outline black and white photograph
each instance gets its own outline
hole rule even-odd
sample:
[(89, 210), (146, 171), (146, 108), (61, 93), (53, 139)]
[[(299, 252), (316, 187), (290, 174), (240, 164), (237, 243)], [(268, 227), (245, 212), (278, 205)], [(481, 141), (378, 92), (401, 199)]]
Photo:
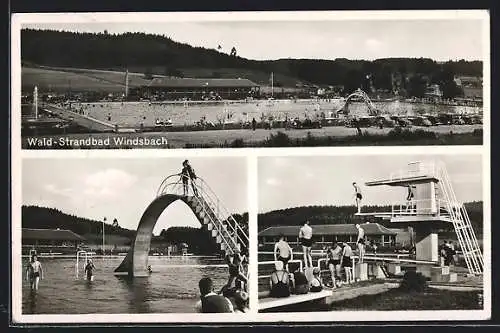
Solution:
[(259, 325), (347, 324), (357, 322), (485, 320), (491, 318), (491, 112), (490, 15), (487, 10), (351, 10), (159, 12), (88, 12), (18, 13), (11, 15), (10, 105), (11, 224), (11, 320), (13, 325)]
[(30, 158), (23, 161), (21, 224), (22, 250), (14, 271), (18, 272), (14, 296), (24, 315), (28, 315), (53, 314), (230, 313), (248, 313), (249, 294), (248, 283), (248, 252), (247, 171), (245, 158), (204, 158), (126, 158)]
[(20, 92), (16, 97), (23, 149), (146, 148), (216, 148), (399, 145), (481, 145), (483, 141), (483, 70), (488, 53), (488, 16), (486, 11), (444, 13), (433, 15), (420, 11), (412, 15), (393, 12), (386, 15), (345, 16), (339, 13), (296, 13), (286, 16), (270, 13), (225, 13), (185, 16), (146, 14), (139, 19), (122, 14), (113, 20), (111, 15), (78, 16), (77, 14), (19, 21), (14, 37), (19, 38), (19, 68), (13, 75), (20, 75)]
[(260, 312), (301, 312), (449, 310), (484, 310), (485, 271), (490, 266), (483, 257), (484, 248), (489, 246), (484, 237), (485, 224), (490, 225), (483, 220), (483, 182), (482, 155), (403, 155), (260, 157), (258, 163), (259, 202), (258, 229), (258, 291)]

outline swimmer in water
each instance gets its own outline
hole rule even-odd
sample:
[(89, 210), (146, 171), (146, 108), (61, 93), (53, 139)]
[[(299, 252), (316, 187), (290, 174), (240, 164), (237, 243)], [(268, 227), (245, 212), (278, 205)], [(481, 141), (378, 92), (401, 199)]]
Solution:
[(93, 275), (93, 271), (95, 268), (95, 267), (91, 259), (88, 259), (85, 268), (85, 273), (87, 281), (89, 282), (93, 281), (94, 276)]
[(31, 290), (38, 290), (38, 287), (40, 279), (43, 279), (43, 269), (41, 263), (37, 260), (37, 255), (33, 255), (29, 264), (28, 263), (27, 272), (27, 279), (29, 280), (30, 284)]

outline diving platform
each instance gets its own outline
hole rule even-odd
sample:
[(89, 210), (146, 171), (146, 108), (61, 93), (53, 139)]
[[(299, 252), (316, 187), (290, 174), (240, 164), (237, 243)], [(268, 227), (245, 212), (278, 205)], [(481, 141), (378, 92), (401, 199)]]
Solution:
[(408, 175), (403, 177), (385, 179), (372, 181), (364, 183), (367, 186), (379, 186), (383, 185), (392, 186), (402, 186), (404, 187), (409, 185), (407, 184), (423, 184), (431, 182), (438, 183), (439, 179), (432, 175)]
[[(443, 228), (450, 228), (446, 225), (450, 223), (455, 231), (460, 248), (463, 252), (466, 263), (470, 273), (475, 274), (482, 273), (484, 265), (481, 250), (469, 217), (464, 205), (457, 199), (448, 173), (443, 162), (435, 161), (429, 162), (411, 162), (404, 169), (391, 173), (389, 177), (385, 177), (378, 180), (365, 182), (366, 187), (381, 186), (389, 186), (400, 192), (400, 199), (392, 203), (389, 209), (380, 212), (359, 212), (354, 216), (380, 218), (391, 222), (407, 224), (414, 229), (416, 242), (416, 259), (420, 260), (437, 261), (438, 257), (438, 231)], [(401, 192), (401, 188), (407, 189)], [(363, 208), (358, 206), (358, 210)]]
[(279, 298), (266, 297), (259, 299), (258, 304), (258, 310), (261, 311), (279, 308), (307, 302), (326, 302), (327, 297), (333, 296), (333, 291), (330, 289), (325, 289), (319, 292), (310, 292), (306, 294), (296, 295), (293, 294), (287, 297)]

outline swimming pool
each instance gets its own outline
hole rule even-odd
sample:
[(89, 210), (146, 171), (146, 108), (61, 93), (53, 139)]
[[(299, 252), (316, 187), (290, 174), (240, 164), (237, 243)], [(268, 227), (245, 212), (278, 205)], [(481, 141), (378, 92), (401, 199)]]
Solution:
[(219, 290), (227, 281), (227, 268), (222, 259), (211, 257), (150, 257), (149, 262), (154, 272), (148, 277), (130, 279), (126, 277), (115, 276), (113, 272), (123, 258), (117, 257), (93, 259), (95, 266), (94, 281), (90, 283), (84, 280), (82, 267), (80, 267), (79, 279), (76, 278), (75, 259), (45, 258), (40, 259), (44, 269), (44, 279), (40, 281), (38, 292), (30, 292), (29, 284), (23, 275), (22, 292), (22, 314), (78, 314), (101, 313), (189, 313), (194, 312), (194, 305), (199, 299), (198, 281), (205, 276), (212, 278), (215, 290)]

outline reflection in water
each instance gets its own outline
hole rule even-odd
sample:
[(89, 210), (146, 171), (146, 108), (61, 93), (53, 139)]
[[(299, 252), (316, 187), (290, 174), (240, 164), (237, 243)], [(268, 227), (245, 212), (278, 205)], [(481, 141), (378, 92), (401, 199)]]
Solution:
[(168, 257), (150, 258), (149, 262), (152, 266), (154, 272), (146, 277), (129, 278), (125, 276), (115, 276), (113, 272), (123, 258), (117, 258), (96, 259), (97, 268), (94, 275), (94, 281), (89, 283), (81, 273), (77, 278), (75, 272), (75, 259), (57, 259), (41, 258), (45, 273), (37, 292), (31, 292), (28, 284), (23, 282), (23, 293), (22, 310), (23, 314), (41, 314), (126, 313), (189, 313), (194, 311), (194, 305), (199, 299), (198, 281), (204, 276), (210, 276), (214, 281), (214, 288), (221, 288), (228, 276), (227, 266), (223, 264), (223, 260), (218, 258), (182, 258)]
[(148, 303), (149, 299), (148, 294), (149, 293), (150, 281), (149, 277), (145, 277), (133, 278), (126, 276), (117, 276), (117, 279), (124, 285), (126, 290), (128, 290), (128, 297), (127, 297), (129, 308), (129, 313), (147, 313), (151, 312)]

